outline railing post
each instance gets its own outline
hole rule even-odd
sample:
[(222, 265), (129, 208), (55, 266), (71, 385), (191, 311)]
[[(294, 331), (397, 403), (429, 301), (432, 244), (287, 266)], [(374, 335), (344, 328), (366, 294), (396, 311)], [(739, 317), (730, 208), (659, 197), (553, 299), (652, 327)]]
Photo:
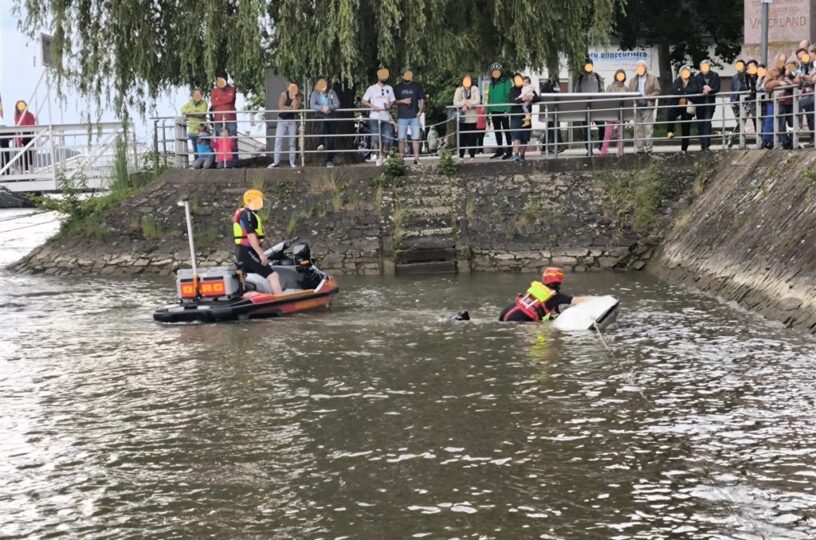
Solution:
[[(726, 146), (726, 116), (725, 111), (726, 107), (724, 102), (723, 105), (720, 107), (722, 119), (721, 126), (721, 140), (722, 138), (721, 147), (724, 149)], [(717, 107), (716, 108), (717, 97), (715, 97), (714, 107), (715, 106), (714, 112), (716, 113)]]
[(184, 117), (179, 116), (175, 118), (174, 124), (175, 154), (176, 155), (175, 164), (176, 168), (186, 168), (189, 166), (188, 159), (188, 151), (186, 127), (184, 121)]
[(159, 170), (159, 145), (158, 124), (159, 120), (157, 118), (154, 122), (154, 129), (153, 146), (154, 154), (153, 158), (154, 164), (154, 170), (157, 174)]
[(738, 117), (739, 139), (739, 149), (745, 149), (746, 145), (746, 141), (745, 126), (746, 122), (745, 115), (745, 94), (740, 94), (738, 104)]
[(168, 167), (167, 160), (167, 146), (166, 123), (166, 119), (162, 119), (162, 141), (163, 159), (163, 163), (164, 167)]
[(378, 120), (377, 124), (378, 130), (378, 164), (382, 164), (384, 152), (383, 150), (384, 146), (382, 123), (382, 120)]
[(778, 97), (777, 93), (773, 92), (771, 94), (772, 113), (773, 127), (773, 135), (772, 139), (773, 143), (773, 148), (778, 149), (779, 140), (778, 139)]
[(460, 140), (460, 112), (458, 108), (455, 111), (455, 118), (456, 140), (456, 149), (454, 158), (458, 158), (460, 154), (461, 143)]
[(545, 124), (544, 135), (544, 154), (545, 158), (549, 158), (549, 144), (550, 128), (550, 124), (549, 107), (546, 105), (544, 105), (545, 109), (545, 113), (544, 117), (545, 119), (544, 126)]
[(300, 145), (300, 156), (301, 168), (305, 168), (305, 147), (306, 141), (305, 114), (305, 110), (301, 110), (299, 115), (300, 117), (300, 135), (299, 139)]
[(52, 181), (54, 182), (54, 189), (58, 188), (57, 187), (57, 173), (56, 166), (57, 168), (56, 151), (54, 141), (54, 133), (53, 124), (49, 123), (49, 137), (50, 141), (49, 144), (50, 148), (51, 166)]
[(794, 88), (793, 91), (792, 116), (791, 121), (793, 128), (793, 134), (792, 149), (798, 149), (799, 145), (799, 122), (802, 120), (799, 116), (799, 100), (801, 96), (801, 92), (799, 88)]

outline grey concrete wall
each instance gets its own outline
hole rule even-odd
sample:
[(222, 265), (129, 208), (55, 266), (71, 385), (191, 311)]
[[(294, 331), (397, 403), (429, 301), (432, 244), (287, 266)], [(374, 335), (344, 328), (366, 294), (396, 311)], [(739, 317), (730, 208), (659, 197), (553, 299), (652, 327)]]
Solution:
[[(297, 235), (309, 242), (322, 267), (339, 273), (366, 274), (417, 271), (532, 271), (554, 263), (576, 272), (605, 268), (642, 268), (670, 219), (672, 205), (689, 191), (697, 176), (691, 158), (654, 161), (632, 156), (618, 160), (575, 160), (539, 162), (521, 166), (510, 163), (471, 164), (460, 166), (457, 176), (443, 176), (426, 167), (386, 184), (379, 179), (382, 169), (373, 166), (327, 169), (240, 169), (220, 171), (169, 170), (161, 178), (100, 218), (96, 234), (60, 235), (17, 265), (18, 270), (63, 274), (88, 272), (117, 273), (168, 273), (188, 260), (183, 214), (175, 203), (184, 196), (191, 201), (198, 257), (201, 265), (230, 263), (232, 255), (231, 220), (245, 190), (253, 186), (262, 189), (271, 203), (262, 211), (266, 232), (272, 240)], [(644, 192), (641, 186), (659, 186), (672, 184), (670, 191)], [(648, 207), (647, 216), (637, 204)]]
[(692, 206), (678, 215), (676, 225), (666, 238), (649, 267), (651, 271), (672, 282), (688, 284), (721, 298), (734, 301), (790, 326), (816, 332), (816, 168), (816, 153), (809, 151), (786, 152), (782, 151), (759, 152), (747, 151), (725, 154)]

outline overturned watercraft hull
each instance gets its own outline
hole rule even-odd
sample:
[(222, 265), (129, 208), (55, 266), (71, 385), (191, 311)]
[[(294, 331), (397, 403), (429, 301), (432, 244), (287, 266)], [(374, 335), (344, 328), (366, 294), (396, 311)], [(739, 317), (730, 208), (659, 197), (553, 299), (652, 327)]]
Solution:
[(217, 322), (257, 318), (285, 316), (303, 312), (327, 309), (331, 306), (333, 296), (340, 290), (333, 278), (327, 277), (314, 289), (287, 291), (279, 295), (263, 292), (249, 291), (232, 300), (221, 300), (178, 303), (157, 309), (153, 315), (154, 320), (167, 323), (190, 322)]
[(603, 330), (616, 322), (621, 301), (612, 296), (607, 295), (594, 298), (586, 302), (572, 306), (563, 311), (552, 323), (553, 327), (565, 331), (577, 331), (594, 329)]

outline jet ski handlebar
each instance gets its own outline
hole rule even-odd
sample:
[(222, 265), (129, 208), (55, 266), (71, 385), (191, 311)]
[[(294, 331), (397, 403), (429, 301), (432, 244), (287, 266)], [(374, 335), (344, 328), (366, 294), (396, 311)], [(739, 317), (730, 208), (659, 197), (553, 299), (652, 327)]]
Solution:
[(293, 244), (299, 240), (298, 236), (282, 241), (268, 249), (264, 251), (265, 255), (270, 259), (274, 260), (275, 259), (282, 258), (286, 250), (290, 248)]

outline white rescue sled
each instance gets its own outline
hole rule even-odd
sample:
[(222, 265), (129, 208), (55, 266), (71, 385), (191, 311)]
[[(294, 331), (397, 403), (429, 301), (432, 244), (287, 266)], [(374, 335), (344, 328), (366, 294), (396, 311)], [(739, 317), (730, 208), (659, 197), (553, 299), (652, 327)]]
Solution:
[(568, 307), (551, 323), (553, 327), (563, 331), (573, 331), (590, 330), (594, 328), (603, 330), (616, 322), (618, 314), (620, 301), (615, 297), (607, 295), (598, 297), (580, 304)]

